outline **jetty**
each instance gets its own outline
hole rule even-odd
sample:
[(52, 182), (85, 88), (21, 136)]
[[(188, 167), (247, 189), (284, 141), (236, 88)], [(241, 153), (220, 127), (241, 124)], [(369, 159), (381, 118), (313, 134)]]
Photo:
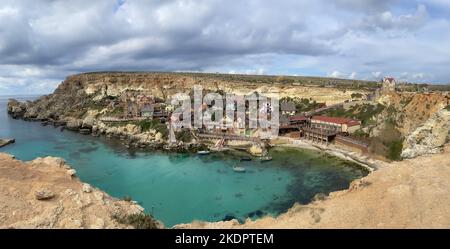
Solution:
[(198, 133), (197, 136), (198, 137), (202, 139), (219, 139), (224, 141), (226, 140), (245, 141), (261, 143), (261, 138), (257, 137), (250, 137), (235, 135), (226, 134), (208, 133)]
[(7, 138), (9, 139), (0, 139), (0, 148), (5, 146), (9, 144), (15, 143), (15, 139), (11, 139)]

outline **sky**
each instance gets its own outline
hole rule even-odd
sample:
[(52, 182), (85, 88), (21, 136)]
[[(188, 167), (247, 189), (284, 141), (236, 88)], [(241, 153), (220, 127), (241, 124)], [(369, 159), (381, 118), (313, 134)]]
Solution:
[(0, 4), (0, 95), (50, 93), (68, 75), (84, 72), (101, 71), (180, 71), (309, 76), (317, 76), (369, 80), (379, 80), (384, 76), (392, 76), (401, 81), (421, 83), (450, 83), (450, 0), (291, 0), (123, 0), (2, 0)]

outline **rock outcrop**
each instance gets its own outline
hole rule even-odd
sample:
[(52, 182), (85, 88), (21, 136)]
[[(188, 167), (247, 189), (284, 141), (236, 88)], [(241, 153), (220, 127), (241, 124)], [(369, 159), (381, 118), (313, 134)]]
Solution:
[[(269, 95), (276, 94), (282, 97), (288, 96), (293, 97), (311, 98), (319, 102), (325, 102), (329, 104), (343, 102), (352, 98), (351, 95), (356, 92), (352, 90), (345, 91), (335, 88), (329, 88), (314, 86), (295, 85), (279, 82), (274, 78), (267, 82), (254, 83), (249, 79), (231, 79), (218, 75), (203, 74), (199, 75), (176, 73), (89, 73), (70, 76), (58, 86), (54, 93), (29, 103), (22, 103), (15, 101), (10, 102), (8, 110), (11, 115), (33, 120), (63, 119), (71, 117), (83, 120), (88, 116), (90, 110), (100, 112), (106, 108), (113, 100), (119, 98), (125, 91), (136, 91), (159, 98), (165, 99), (177, 93), (189, 93), (195, 85), (201, 85), (206, 91), (220, 91), (228, 93), (249, 94), (255, 91)], [(89, 127), (93, 122), (84, 122)], [(307, 79), (305, 83), (315, 80)], [(365, 94), (366, 92), (358, 91)]]
[(14, 99), (10, 99), (7, 105), (7, 112), (14, 118), (22, 118), (25, 113), (27, 109), (27, 107), (26, 103), (23, 103), (18, 101)]
[[(130, 216), (138, 217), (143, 214), (143, 208), (134, 202), (115, 199), (98, 189), (94, 188), (87, 184), (83, 184), (78, 178), (74, 177), (75, 172), (62, 159), (50, 157), (36, 159), (29, 162), (23, 162), (16, 160), (11, 155), (0, 153), (0, 228), (135, 228), (131, 225), (123, 222)], [(163, 225), (155, 221), (159, 228)]]
[(0, 148), (9, 144), (15, 143), (15, 139), (0, 139)]
[(444, 144), (449, 141), (450, 121), (450, 110), (443, 109), (436, 113), (424, 124), (411, 133), (404, 142), (402, 154), (402, 158), (413, 158), (422, 155), (430, 154), (434, 154), (442, 152)]

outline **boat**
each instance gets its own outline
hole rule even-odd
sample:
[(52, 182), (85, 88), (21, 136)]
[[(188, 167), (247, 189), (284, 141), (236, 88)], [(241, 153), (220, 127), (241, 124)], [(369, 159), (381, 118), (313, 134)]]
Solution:
[(246, 172), (246, 169), (244, 167), (238, 166), (237, 165), (233, 167), (233, 171), (240, 173), (242, 173)]
[(241, 162), (246, 161), (252, 161), (252, 158), (248, 157), (244, 157), (240, 159)]
[(264, 162), (271, 161), (273, 158), (269, 156), (264, 156), (266, 157), (261, 157), (258, 159), (262, 162)]
[(200, 155), (206, 155), (210, 154), (210, 151), (198, 151), (197, 154)]

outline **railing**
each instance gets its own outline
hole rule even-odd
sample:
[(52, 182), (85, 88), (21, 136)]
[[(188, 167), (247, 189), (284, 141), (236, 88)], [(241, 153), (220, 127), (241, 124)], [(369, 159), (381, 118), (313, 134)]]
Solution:
[(355, 145), (360, 146), (366, 149), (370, 146), (369, 145), (368, 143), (354, 138), (338, 135), (336, 138), (336, 139), (339, 143), (341, 141)]
[(338, 134), (338, 132), (337, 131), (327, 130), (319, 129), (307, 128), (303, 128), (303, 131), (315, 134), (329, 136), (334, 136)]
[(261, 142), (261, 139), (258, 137), (249, 137), (234, 135), (223, 134), (207, 133), (199, 133), (196, 135), (200, 138), (212, 139), (216, 139), (233, 140), (242, 141)]
[(140, 121), (149, 119), (147, 117), (143, 117), (127, 118), (122, 118), (108, 117), (104, 117), (99, 119), (101, 120), (99, 121), (106, 122), (123, 122)]
[(302, 113), (303, 116), (313, 116), (313, 115), (327, 110), (332, 109), (343, 106), (345, 104), (343, 103), (338, 103), (340, 104), (336, 104), (328, 106), (323, 107), (310, 111)]

